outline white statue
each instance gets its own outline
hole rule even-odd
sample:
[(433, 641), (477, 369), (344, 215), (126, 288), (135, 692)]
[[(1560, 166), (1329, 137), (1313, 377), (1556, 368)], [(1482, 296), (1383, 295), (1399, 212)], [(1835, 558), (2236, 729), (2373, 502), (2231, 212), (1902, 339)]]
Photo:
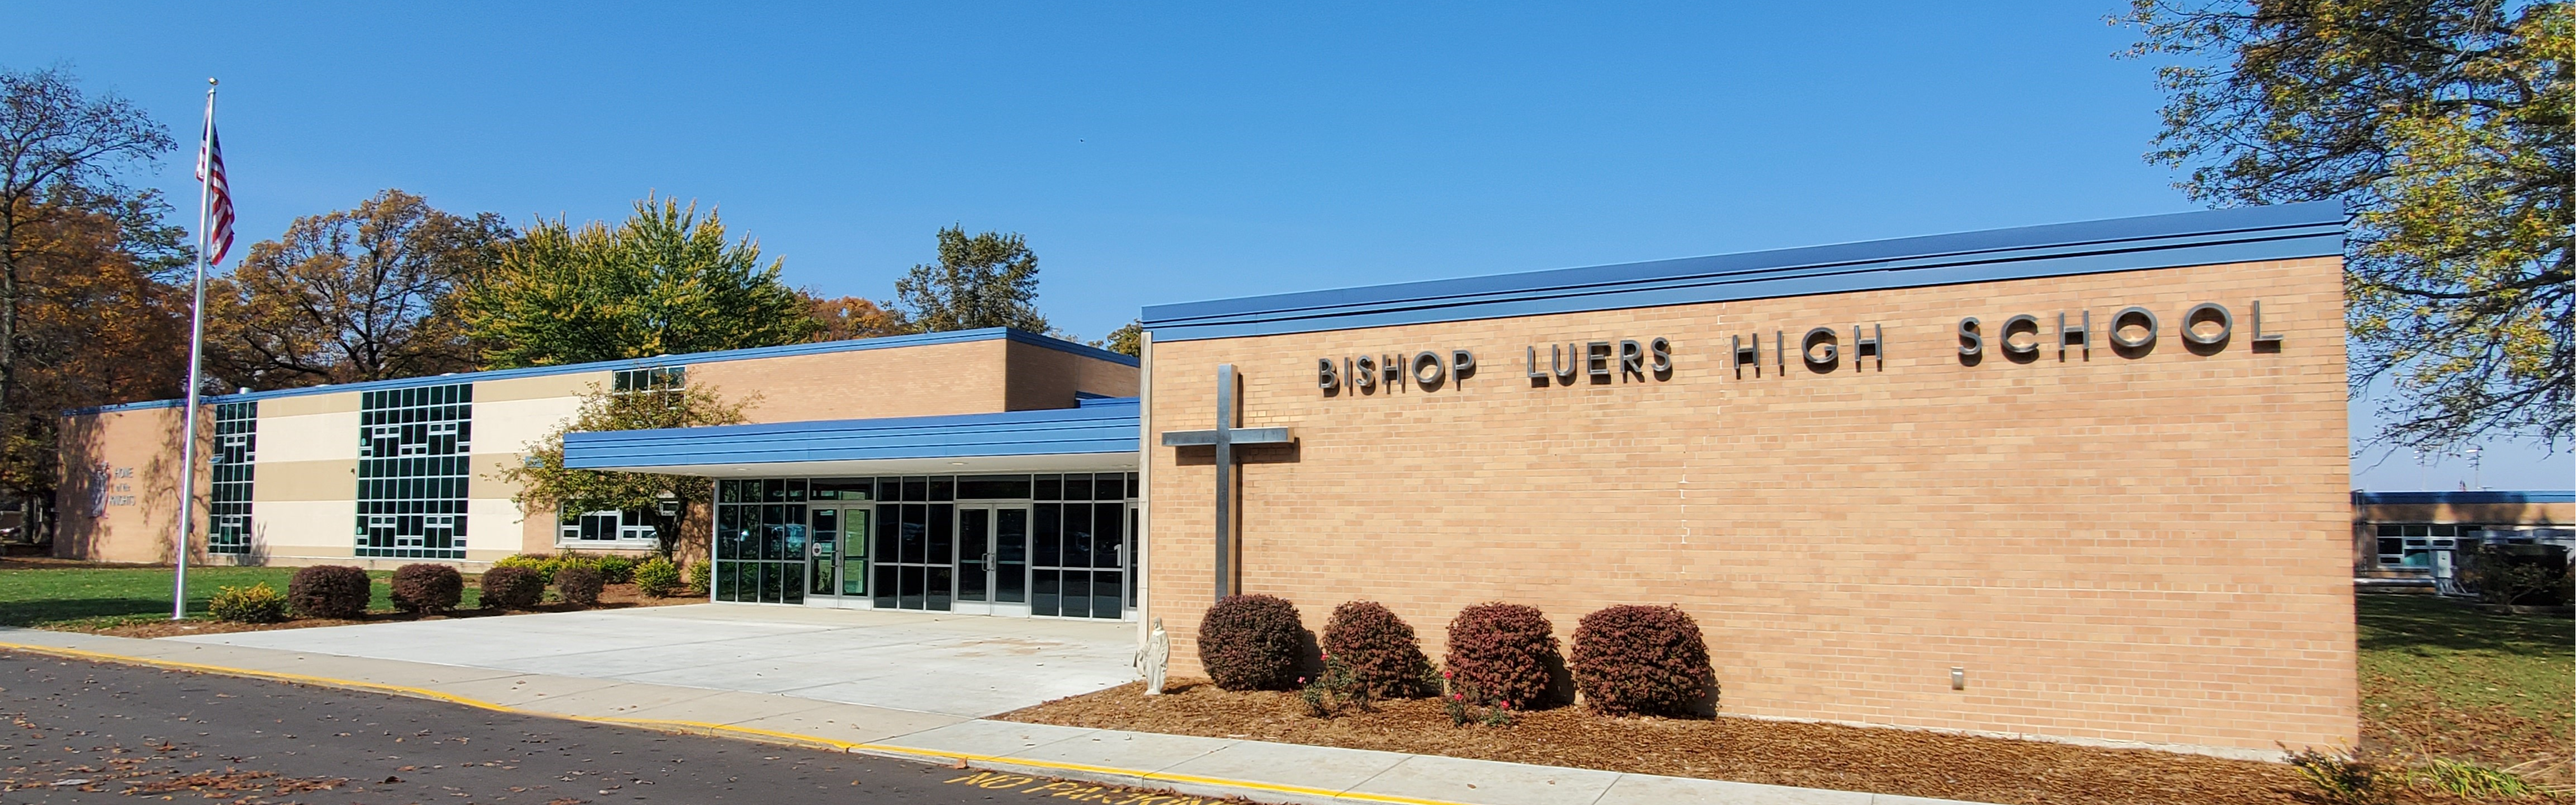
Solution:
[(1143, 645), (1138, 648), (1133, 664), (1143, 674), (1146, 682), (1145, 695), (1159, 695), (1164, 692), (1165, 679), (1170, 652), (1170, 639), (1163, 626), (1162, 619), (1158, 617), (1153, 619), (1151, 628)]

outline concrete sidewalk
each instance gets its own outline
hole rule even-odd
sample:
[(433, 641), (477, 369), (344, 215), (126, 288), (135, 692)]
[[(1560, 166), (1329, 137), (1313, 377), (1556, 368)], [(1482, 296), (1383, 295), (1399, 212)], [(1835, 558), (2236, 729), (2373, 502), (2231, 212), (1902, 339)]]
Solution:
[(1026, 787), (1030, 777), (1054, 777), (1272, 802), (1428, 805), (1634, 805), (1689, 802), (1722, 805), (1961, 805), (1957, 801), (1645, 775), (1337, 748), (1003, 722), (897, 708), (758, 693), (177, 640), (147, 640), (0, 627), (0, 649), (425, 697), (469, 706), (632, 726), (816, 746), (905, 759), (967, 764), (995, 772), (980, 784), (997, 789)]

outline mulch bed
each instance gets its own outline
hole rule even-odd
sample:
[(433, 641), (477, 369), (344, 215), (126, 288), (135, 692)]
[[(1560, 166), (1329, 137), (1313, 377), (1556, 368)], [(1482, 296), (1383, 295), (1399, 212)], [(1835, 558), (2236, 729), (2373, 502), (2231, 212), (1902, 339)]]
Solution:
[(397, 612), (370, 612), (365, 619), (298, 618), (279, 623), (261, 624), (239, 623), (208, 619), (177, 621), (158, 620), (79, 630), (91, 633), (119, 637), (151, 638), (411, 621), (485, 617), (542, 612), (569, 612), (590, 609), (616, 609), (705, 603), (704, 597), (655, 598), (643, 595), (631, 584), (603, 585), (599, 604), (594, 607), (579, 607), (556, 603), (542, 604), (532, 609), (512, 610), (489, 608), (458, 610), (446, 615), (423, 617)]
[[(1202, 680), (1175, 680), (1162, 697), (1143, 697), (1141, 682), (1019, 710), (994, 718), (1032, 723), (1236, 738), (1642, 773), (2024, 805), (2265, 805), (2318, 802), (2288, 765), (2137, 749), (2113, 749), (1907, 730), (1726, 718), (1704, 719), (1606, 718), (1567, 707), (1521, 713), (1519, 724), (1507, 727), (1455, 726), (1435, 699), (1380, 702), (1374, 712), (1347, 713), (1333, 719), (1312, 718), (1294, 692), (1225, 692)], [(2406, 791), (2398, 802), (2417, 801)]]

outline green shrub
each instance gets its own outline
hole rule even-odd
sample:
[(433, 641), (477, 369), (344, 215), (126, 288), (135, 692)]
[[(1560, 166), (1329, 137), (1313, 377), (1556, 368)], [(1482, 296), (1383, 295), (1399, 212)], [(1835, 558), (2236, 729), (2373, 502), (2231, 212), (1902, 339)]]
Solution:
[(209, 603), (211, 615), (221, 620), (244, 623), (273, 623), (285, 620), (287, 615), (287, 597), (262, 581), (249, 587), (222, 586)]
[(1219, 687), (1230, 691), (1295, 688), (1308, 634), (1293, 603), (1266, 594), (1227, 596), (1206, 611), (1196, 639), (1202, 665)]
[(593, 563), (604, 584), (621, 584), (632, 583), (634, 569), (637, 563), (632, 557), (611, 555), (598, 557)]
[(1569, 663), (1574, 683), (1590, 710), (1606, 715), (1685, 714), (1703, 699), (1714, 678), (1704, 638), (1694, 619), (1675, 606), (1618, 605), (1587, 614), (1579, 622)]
[(562, 603), (585, 607), (596, 606), (603, 586), (602, 574), (588, 564), (571, 564), (560, 569), (555, 573), (554, 584)]
[(306, 617), (338, 619), (356, 619), (364, 617), (372, 596), (372, 581), (364, 570), (353, 566), (318, 565), (301, 568), (290, 579), (287, 594), (288, 604), (292, 611)]
[(1496, 602), (1467, 607), (1448, 626), (1448, 649), (1443, 664), (1455, 693), (1466, 692), (1471, 703), (1497, 704), (1526, 709), (1548, 702), (1554, 668), (1563, 665), (1556, 638), (1552, 635), (1552, 625), (1536, 607)]
[(642, 594), (658, 598), (672, 596), (680, 590), (682, 583), (681, 569), (666, 558), (657, 556), (648, 559), (634, 568), (635, 583)]
[(542, 598), (546, 583), (536, 570), (519, 566), (501, 566), (497, 565), (482, 574), (479, 584), (482, 604), (488, 608), (527, 609), (536, 605)]
[(686, 572), (688, 594), (702, 597), (711, 595), (711, 564), (705, 560), (687, 565)]
[(515, 554), (493, 562), (493, 568), (516, 568), (536, 573), (541, 584), (551, 583), (552, 576), (559, 565), (558, 557), (547, 554)]
[(461, 600), (463, 582), (461, 574), (450, 564), (416, 563), (398, 567), (391, 580), (391, 599), (396, 609), (421, 615), (440, 615), (453, 610)]
[(1348, 602), (1335, 608), (1324, 629), (1321, 644), (1328, 668), (1319, 679), (1333, 676), (1329, 667), (1335, 660), (1347, 665), (1352, 684), (1359, 686), (1369, 698), (1411, 697), (1436, 694), (1436, 688), (1425, 690), (1424, 680), (1431, 677), (1429, 660), (1421, 651), (1415, 631), (1391, 610), (1373, 601)]

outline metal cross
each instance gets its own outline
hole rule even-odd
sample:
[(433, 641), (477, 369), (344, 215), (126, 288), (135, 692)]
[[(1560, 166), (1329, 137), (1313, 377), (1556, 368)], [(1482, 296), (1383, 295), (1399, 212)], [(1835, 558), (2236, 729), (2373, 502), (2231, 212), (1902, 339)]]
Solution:
[(1161, 434), (1161, 445), (1169, 447), (1210, 445), (1215, 449), (1215, 598), (1222, 599), (1232, 594), (1230, 581), (1234, 575), (1232, 498), (1234, 446), (1240, 444), (1274, 444), (1291, 442), (1289, 428), (1240, 428), (1235, 425), (1238, 418), (1237, 391), (1239, 383), (1233, 364), (1221, 364), (1218, 369), (1217, 425), (1213, 430), (1168, 431)]

